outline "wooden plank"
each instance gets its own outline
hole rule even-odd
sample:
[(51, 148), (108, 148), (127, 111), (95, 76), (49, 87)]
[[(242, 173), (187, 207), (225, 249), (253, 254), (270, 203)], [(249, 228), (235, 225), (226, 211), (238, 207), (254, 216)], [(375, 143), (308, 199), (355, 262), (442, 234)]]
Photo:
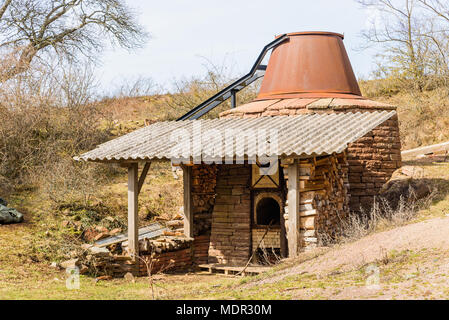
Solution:
[(146, 177), (151, 164), (151, 162), (146, 162), (143, 169), (141, 174), (139, 178), (138, 185), (138, 192), (140, 195), (140, 192), (144, 183)]
[[(198, 266), (201, 270), (205, 270), (210, 273), (218, 272), (218, 271), (222, 272), (226, 275), (229, 275), (231, 273), (236, 274), (240, 272), (243, 268), (244, 267), (240, 267), (212, 264), (199, 264)], [(245, 274), (259, 274), (265, 272), (271, 268), (272, 267), (256, 266), (248, 266), (244, 273)]]
[(296, 160), (293, 164), (288, 166), (288, 192), (287, 196), (288, 204), (288, 232), (287, 236), (288, 242), (288, 247), (289, 257), (296, 257), (298, 253), (299, 231), (299, 209), (300, 203), (299, 184), (298, 186), (299, 178), (299, 174), (298, 161)]
[(191, 189), (192, 185), (192, 166), (182, 166), (183, 170), (184, 198), (184, 233), (186, 237), (193, 238), (193, 209)]
[(449, 141), (441, 143), (427, 146), (402, 151), (401, 154), (403, 156), (416, 156), (428, 153), (430, 153), (438, 151), (449, 151)]
[(316, 209), (312, 209), (310, 210), (300, 211), (300, 216), (302, 217), (316, 215), (317, 213)]
[(129, 242), (128, 248), (130, 256), (136, 258), (139, 252), (138, 241), (138, 164), (133, 162), (128, 168), (128, 244)]

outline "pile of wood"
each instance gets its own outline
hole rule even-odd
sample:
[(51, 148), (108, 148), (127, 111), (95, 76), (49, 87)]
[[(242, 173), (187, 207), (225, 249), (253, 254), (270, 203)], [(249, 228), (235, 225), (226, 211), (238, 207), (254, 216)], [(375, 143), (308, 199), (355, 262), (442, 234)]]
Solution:
[(194, 236), (204, 235), (208, 235), (210, 234), (212, 219), (212, 213), (215, 202), (215, 192), (218, 169), (216, 165), (194, 165), (192, 168), (192, 192), (193, 212), (195, 224), (194, 225)]
[[(349, 212), (348, 175), (348, 166), (345, 153), (341, 153), (328, 156), (307, 158), (299, 160), (299, 171), (300, 205), (299, 211), (300, 221), (301, 247), (307, 249), (317, 246), (319, 242), (323, 242), (333, 237), (341, 222), (345, 219)], [(286, 167), (293, 164), (293, 160), (286, 160), (281, 164)], [(286, 207), (284, 218), (286, 222), (286, 226), (288, 229), (288, 207)], [(289, 170), (284, 170), (285, 175)], [(288, 176), (284, 177), (288, 180)]]
[(59, 265), (63, 268), (69, 268), (78, 267), (82, 275), (87, 273), (98, 276), (103, 276), (103, 275), (115, 277), (120, 277), (129, 272), (137, 275), (137, 269), (135, 264), (129, 256), (123, 255), (114, 255), (108, 249), (86, 244), (82, 246), (83, 250), (82, 254), (76, 258), (64, 262)]
[(207, 194), (214, 193), (216, 184), (217, 172), (218, 171), (217, 166), (213, 164), (214, 165), (194, 165), (192, 168), (192, 180), (193, 192), (199, 194)]
[[(146, 266), (144, 261), (151, 261), (151, 270), (154, 272), (183, 269), (193, 263), (193, 251), (192, 247), (193, 239), (189, 239), (183, 236), (161, 236), (155, 239), (143, 239), (139, 240), (140, 259), (139, 257), (137, 263), (128, 255), (114, 254), (107, 249), (94, 246), (87, 246), (84, 255), (77, 260), (75, 263), (86, 267), (91, 274), (100, 275), (106, 275), (114, 277), (122, 277), (128, 272), (134, 275), (146, 275), (147, 271)], [(123, 244), (123, 252), (126, 252), (126, 241)]]
[(192, 240), (183, 236), (162, 236), (155, 239), (143, 239), (139, 240), (139, 251), (141, 255), (146, 255), (154, 253), (161, 253), (170, 251), (174, 251), (190, 247)]

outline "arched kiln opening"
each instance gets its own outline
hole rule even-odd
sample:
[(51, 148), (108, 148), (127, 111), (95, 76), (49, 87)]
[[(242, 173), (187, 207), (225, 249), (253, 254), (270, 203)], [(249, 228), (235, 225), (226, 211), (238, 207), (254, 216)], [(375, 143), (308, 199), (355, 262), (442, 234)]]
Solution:
[(269, 224), (278, 226), (280, 223), (281, 209), (278, 201), (271, 197), (264, 197), (257, 202), (256, 209), (256, 224), (259, 225), (269, 225)]

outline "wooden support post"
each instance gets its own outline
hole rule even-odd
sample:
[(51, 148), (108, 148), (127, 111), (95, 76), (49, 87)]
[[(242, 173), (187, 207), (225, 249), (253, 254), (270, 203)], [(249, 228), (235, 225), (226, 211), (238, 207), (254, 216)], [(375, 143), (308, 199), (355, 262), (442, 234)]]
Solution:
[(133, 163), (128, 166), (128, 246), (129, 254), (135, 259), (137, 259), (139, 247), (138, 238), (138, 163)]
[(300, 225), (299, 208), (300, 203), (299, 184), (299, 173), (298, 162), (296, 159), (293, 163), (288, 166), (288, 193), (287, 197), (288, 203), (288, 247), (289, 257), (295, 257), (298, 255), (299, 241), (299, 229)]
[(150, 167), (151, 163), (152, 162), (146, 162), (143, 169), (142, 170), (141, 176), (139, 177), (138, 184), (138, 192), (140, 195), (140, 192), (144, 183), (146, 177)]
[(183, 166), (183, 174), (184, 196), (184, 233), (186, 237), (193, 238), (193, 209), (191, 189), (192, 185), (192, 166)]

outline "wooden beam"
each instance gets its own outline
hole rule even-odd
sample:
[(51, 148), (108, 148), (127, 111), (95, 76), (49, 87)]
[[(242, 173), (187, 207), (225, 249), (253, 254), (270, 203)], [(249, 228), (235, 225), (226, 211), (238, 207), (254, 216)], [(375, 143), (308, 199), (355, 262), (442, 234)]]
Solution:
[(300, 205), (299, 182), (299, 174), (298, 161), (295, 159), (294, 163), (288, 166), (288, 192), (287, 196), (288, 204), (288, 232), (287, 236), (288, 240), (288, 247), (289, 257), (295, 257), (298, 255), (299, 243), (299, 230), (300, 224), (299, 209)]
[(128, 248), (130, 256), (136, 259), (139, 253), (138, 236), (138, 163), (133, 163), (128, 168)]
[(151, 163), (152, 162), (146, 162), (144, 166), (141, 174), (138, 181), (138, 192), (140, 195), (140, 192), (144, 183), (146, 177), (150, 167)]
[(184, 233), (186, 237), (193, 238), (193, 209), (191, 189), (192, 185), (192, 166), (182, 166), (183, 170), (184, 202)]

